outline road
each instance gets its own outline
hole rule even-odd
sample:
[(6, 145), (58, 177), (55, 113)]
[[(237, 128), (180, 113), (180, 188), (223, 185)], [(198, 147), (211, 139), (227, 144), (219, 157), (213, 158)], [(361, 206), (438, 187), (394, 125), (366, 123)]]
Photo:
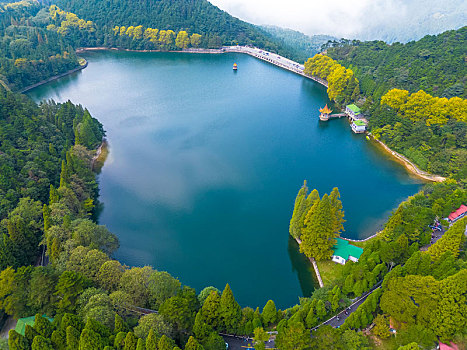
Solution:
[[(239, 350), (254, 349), (253, 346), (253, 339), (251, 338), (242, 337), (233, 336), (229, 335), (222, 335), (225, 341), (228, 345), (228, 350)], [(271, 349), (275, 348), (275, 346), (274, 337), (271, 337), (270, 341), (269, 341), (265, 343), (266, 347), (266, 349)]]

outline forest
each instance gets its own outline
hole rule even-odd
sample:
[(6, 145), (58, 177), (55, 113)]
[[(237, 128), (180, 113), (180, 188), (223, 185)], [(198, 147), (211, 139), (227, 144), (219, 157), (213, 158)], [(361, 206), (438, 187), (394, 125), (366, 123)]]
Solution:
[(451, 176), (464, 184), (467, 174), (467, 152), (466, 147), (467, 133), (467, 106), (465, 80), (467, 73), (465, 40), (467, 32), (467, 26), (454, 31), (450, 31), (434, 36), (427, 36), (418, 41), (405, 44), (395, 43), (391, 45), (381, 42), (361, 42), (353, 40), (330, 41), (323, 46), (326, 54), (316, 55), (305, 62), (305, 72), (328, 81), (328, 96), (338, 107), (343, 108), (346, 104), (355, 103), (362, 109), (363, 115), (368, 121), (368, 130), (374, 137), (408, 158), (422, 170), (447, 177)]
[[(256, 349), (264, 349), (270, 331), (277, 331), (276, 347), (283, 350), (320, 349), (372, 349), (384, 344), (387, 349), (431, 349), (439, 341), (466, 344), (467, 306), (465, 218), (450, 227), (442, 219), (467, 201), (465, 82), (465, 28), (402, 45), (378, 42), (334, 41), (325, 45), (329, 56), (317, 55), (305, 62), (306, 72), (327, 80), (329, 97), (339, 106), (352, 102), (359, 103), (368, 119), (372, 134), (416, 162), (423, 169), (451, 177), (442, 183), (428, 184), (394, 210), (381, 232), (365, 246), (359, 261), (347, 263), (334, 280), (286, 310), (277, 310), (273, 300), (255, 308), (239, 306), (228, 283), (222, 291), (212, 286), (196, 291), (157, 267), (127, 267), (111, 257), (119, 245), (117, 237), (95, 220), (99, 209), (98, 186), (92, 164), (96, 150), (105, 136), (103, 126), (82, 106), (51, 101), (37, 105), (25, 96), (14, 92), (79, 65), (75, 47), (100, 45), (136, 49), (156, 48), (164, 50), (191, 47), (217, 47), (222, 44), (251, 44), (275, 51), (288, 51), (272, 35), (230, 16), (204, 1), (75, 1), (63, 0), (43, 6), (32, 0), (0, 3), (0, 198), (0, 323), (8, 317), (35, 317), (34, 326), (26, 325), (24, 335), (13, 330), (9, 331), (9, 349), (94, 349), (225, 350), (225, 343), (219, 333), (248, 335)], [(322, 196), (304, 184), (297, 194), (288, 234), (301, 240), (300, 251), (323, 261), (331, 256), (334, 243), (346, 222), (338, 188)], [(374, 289), (373, 293), (346, 320), (341, 328), (316, 327), (330, 317), (344, 311), (354, 299)], [(438, 217), (447, 230), (441, 239), (425, 250), (432, 236), (430, 226)], [(394, 337), (390, 331), (393, 326), (398, 330)], [(373, 324), (371, 331), (361, 332)]]

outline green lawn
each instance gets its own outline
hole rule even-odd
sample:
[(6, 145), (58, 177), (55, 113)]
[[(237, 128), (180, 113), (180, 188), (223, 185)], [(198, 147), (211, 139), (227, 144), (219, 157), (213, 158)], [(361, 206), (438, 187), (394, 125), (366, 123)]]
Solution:
[(341, 272), (344, 267), (343, 265), (334, 262), (330, 260), (326, 260), (324, 261), (317, 261), (318, 268), (323, 281), (324, 285), (327, 285), (332, 281), (341, 275)]

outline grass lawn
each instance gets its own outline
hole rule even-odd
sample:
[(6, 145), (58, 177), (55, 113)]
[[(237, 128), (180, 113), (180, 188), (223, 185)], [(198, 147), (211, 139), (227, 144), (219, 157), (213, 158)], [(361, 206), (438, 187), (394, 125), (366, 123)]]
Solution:
[(344, 267), (343, 265), (334, 262), (330, 260), (326, 260), (324, 261), (317, 261), (318, 268), (323, 281), (324, 285), (327, 285), (332, 281), (341, 275), (341, 272)]

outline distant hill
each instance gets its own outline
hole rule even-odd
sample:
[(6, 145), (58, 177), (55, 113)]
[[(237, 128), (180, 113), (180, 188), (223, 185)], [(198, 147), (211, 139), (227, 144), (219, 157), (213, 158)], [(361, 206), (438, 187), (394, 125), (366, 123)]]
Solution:
[(313, 56), (317, 53), (321, 51), (321, 46), (331, 40), (337, 40), (337, 38), (332, 36), (326, 35), (315, 35), (311, 36), (307, 35), (295, 30), (283, 28), (277, 26), (269, 25), (265, 25), (260, 27), (270, 34), (275, 38), (280, 40), (287, 46), (296, 51), (301, 56), (301, 61)]
[(415, 92), (421, 89), (435, 96), (448, 98), (456, 96), (467, 98), (467, 66), (466, 62), (467, 52), (467, 26), (457, 30), (448, 31), (436, 36), (426, 36), (418, 41), (405, 44), (395, 43), (391, 45), (381, 41), (372, 41), (366, 42), (342, 40), (338, 42), (334, 42), (335, 46), (327, 50), (328, 55), (347, 67), (351, 67), (356, 73), (362, 91), (367, 97), (372, 96), (377, 100), (390, 89), (395, 88), (404, 89), (410, 92)]
[(54, 1), (46, 0), (47, 4), (55, 4), (64, 10), (74, 13), (81, 18), (92, 21), (99, 27), (128, 26), (139, 26), (177, 31), (185, 30), (191, 33), (198, 33), (203, 35), (204, 45), (214, 47), (222, 45), (230, 45), (235, 44), (246, 45), (250, 44), (277, 51), (279, 46), (276, 40), (269, 34), (258, 27), (240, 20), (221, 10), (206, 0), (109, 0), (105, 1), (99, 0), (60, 0)]
[(386, 3), (386, 7), (380, 8), (374, 5), (374, 16), (366, 16), (361, 18), (363, 25), (361, 29), (353, 37), (362, 40), (382, 40), (389, 43), (396, 42), (407, 42), (420, 39), (426, 35), (435, 35), (448, 30), (458, 29), (467, 24), (467, 2), (456, 0), (425, 0), (422, 2), (418, 0), (394, 0)]

